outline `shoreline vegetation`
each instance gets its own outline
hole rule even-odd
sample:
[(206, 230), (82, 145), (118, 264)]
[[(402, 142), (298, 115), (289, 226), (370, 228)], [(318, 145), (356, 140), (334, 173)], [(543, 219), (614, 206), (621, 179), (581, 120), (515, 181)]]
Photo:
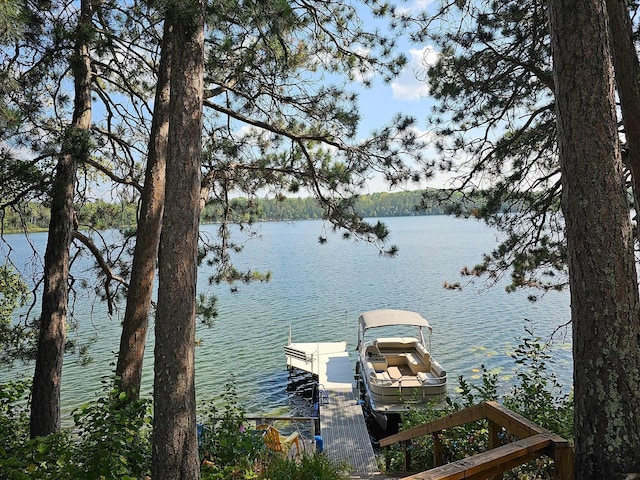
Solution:
[[(0, 382), (0, 435), (7, 440), (0, 452), (0, 478), (61, 479), (112, 478), (135, 480), (148, 479), (151, 471), (152, 398), (144, 398), (130, 402), (114, 380), (105, 379), (103, 396), (74, 410), (74, 427), (46, 437), (28, 438), (29, 381)], [(331, 462), (324, 453), (310, 452), (296, 458), (275, 455), (254, 431), (238, 398), (235, 381), (231, 380), (222, 393), (200, 407), (198, 412), (200, 473), (203, 480), (301, 480), (313, 478), (332, 480), (348, 480), (349, 466)], [(539, 426), (559, 435), (573, 443), (573, 394), (565, 391), (548, 365), (551, 359), (548, 344), (525, 327), (526, 332), (512, 356), (516, 366), (518, 381), (509, 389), (502, 388), (499, 377), (482, 365), (480, 379), (459, 378), (459, 391), (448, 395), (445, 404), (431, 404), (413, 408), (403, 415), (401, 429), (405, 431), (486, 401), (496, 401)], [(489, 450), (490, 439), (486, 419), (445, 430), (439, 436), (443, 462), (449, 463)], [(435, 435), (426, 435), (412, 440), (412, 472), (424, 471), (435, 467), (433, 454)], [(507, 472), (505, 478), (530, 479), (553, 479), (553, 461), (547, 457), (541, 457)], [(376, 452), (382, 473), (404, 476), (404, 447), (395, 445)], [(497, 438), (502, 445), (516, 440), (506, 431), (501, 431)]]
[[(380, 192), (361, 195), (356, 198), (355, 209), (364, 218), (434, 215), (450, 214), (461, 209), (471, 213), (479, 206), (479, 201), (464, 199), (459, 193), (452, 193), (451, 199), (446, 202), (435, 202), (431, 205), (424, 205), (425, 191), (420, 190), (397, 192)], [(289, 221), (321, 219), (325, 216), (322, 208), (313, 197), (289, 197), (281, 196), (277, 198), (266, 198), (254, 199), (238, 198), (232, 201), (232, 222), (245, 222)], [(103, 200), (84, 203), (76, 209), (79, 227), (88, 226), (98, 230), (104, 230), (112, 228), (135, 228), (138, 204), (134, 202), (109, 203)], [(6, 209), (2, 217), (4, 233), (41, 232), (48, 230), (50, 215), (49, 205), (45, 203), (31, 202), (20, 207), (19, 211)], [(201, 224), (219, 223), (223, 217), (221, 205), (209, 204), (202, 211)]]

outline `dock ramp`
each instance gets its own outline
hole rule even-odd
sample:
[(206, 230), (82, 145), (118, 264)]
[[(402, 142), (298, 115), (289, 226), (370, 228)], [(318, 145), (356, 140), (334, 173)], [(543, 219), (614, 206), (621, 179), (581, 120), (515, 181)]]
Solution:
[(367, 475), (379, 473), (379, 471), (365, 421), (362, 406), (359, 401), (349, 354), (346, 348), (346, 342), (321, 342), (316, 343), (289, 343), (285, 348), (288, 368), (303, 370), (317, 376), (319, 385), (327, 393), (320, 405), (320, 430), (326, 455), (334, 462), (347, 464), (351, 472), (360, 475)]

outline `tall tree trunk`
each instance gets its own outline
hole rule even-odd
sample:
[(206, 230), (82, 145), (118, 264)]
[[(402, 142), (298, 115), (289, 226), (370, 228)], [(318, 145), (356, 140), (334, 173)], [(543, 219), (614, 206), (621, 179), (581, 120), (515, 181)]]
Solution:
[(171, 24), (174, 48), (171, 57), (171, 90), (167, 170), (166, 201), (159, 254), (159, 286), (155, 333), (153, 452), (153, 479), (200, 479), (197, 437), (195, 393), (195, 316), (200, 197), (200, 171), (202, 148), (203, 65), (204, 59), (204, 0), (183, 0), (170, 3), (165, 21)]
[(71, 63), (75, 86), (74, 112), (72, 122), (65, 133), (52, 191), (51, 215), (44, 261), (44, 284), (37, 354), (32, 390), (30, 425), (30, 437), (44, 436), (60, 430), (60, 388), (66, 336), (66, 322), (68, 303), (69, 254), (74, 218), (75, 177), (78, 163), (88, 157), (90, 144), (89, 131), (91, 124), (91, 70), (89, 46), (92, 14), (90, 0), (82, 0), (76, 35), (75, 53)]
[(605, 0), (589, 0), (581, 3), (578, 9), (572, 2), (550, 1), (550, 23), (554, 64), (559, 147), (563, 184), (562, 204), (566, 225), (573, 331), (576, 479), (614, 479), (640, 466), (640, 416), (639, 399), (640, 385), (639, 336), (640, 330), (638, 288), (633, 251), (633, 240), (626, 197), (616, 121), (613, 75)]
[(167, 147), (167, 139), (169, 127), (170, 69), (171, 32), (169, 23), (165, 22), (155, 98), (146, 170), (131, 274), (116, 371), (116, 376), (120, 378), (120, 388), (128, 394), (131, 400), (139, 397), (148, 324), (154, 283), (156, 263), (160, 238), (165, 197), (165, 178)]
[(609, 27), (613, 57), (615, 76), (621, 108), (628, 154), (628, 164), (631, 171), (636, 209), (640, 204), (640, 64), (637, 52), (634, 45), (632, 27), (628, 12), (626, 0), (606, 0), (607, 10), (609, 17)]

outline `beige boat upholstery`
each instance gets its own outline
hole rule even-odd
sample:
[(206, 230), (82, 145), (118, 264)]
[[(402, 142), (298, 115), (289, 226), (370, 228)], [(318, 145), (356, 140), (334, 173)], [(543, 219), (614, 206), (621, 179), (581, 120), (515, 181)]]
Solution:
[(383, 372), (387, 370), (388, 366), (388, 362), (387, 358), (383, 355), (375, 344), (367, 346), (365, 352), (368, 363), (372, 364), (372, 369), (378, 372)]
[(412, 337), (382, 337), (374, 341), (373, 345), (377, 347), (382, 353), (386, 353), (401, 352), (406, 351), (414, 345), (419, 343), (417, 339)]
[[(401, 367), (405, 365), (410, 369), (412, 374), (415, 375), (420, 372), (429, 372), (431, 368), (431, 359), (430, 355), (424, 346), (415, 338), (397, 337), (390, 337), (376, 340), (373, 345), (368, 346), (365, 352), (373, 354), (367, 357), (371, 359), (379, 354), (386, 360), (387, 367)], [(374, 364), (376, 371), (384, 370), (381, 363)]]
[(388, 373), (387, 368), (380, 370), (376, 369), (372, 363), (371, 362), (367, 362), (367, 366), (369, 371), (372, 372), (370, 375), (380, 381), (386, 382), (390, 382), (391, 378)]

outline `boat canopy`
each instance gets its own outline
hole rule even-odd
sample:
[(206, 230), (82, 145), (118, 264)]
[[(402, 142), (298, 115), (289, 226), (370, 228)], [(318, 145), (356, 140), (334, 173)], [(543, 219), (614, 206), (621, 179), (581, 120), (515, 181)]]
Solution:
[(360, 314), (359, 319), (359, 325), (363, 332), (368, 329), (387, 326), (402, 325), (407, 325), (428, 328), (431, 332), (432, 328), (427, 320), (417, 313), (405, 310), (385, 309), (375, 310), (365, 312)]

